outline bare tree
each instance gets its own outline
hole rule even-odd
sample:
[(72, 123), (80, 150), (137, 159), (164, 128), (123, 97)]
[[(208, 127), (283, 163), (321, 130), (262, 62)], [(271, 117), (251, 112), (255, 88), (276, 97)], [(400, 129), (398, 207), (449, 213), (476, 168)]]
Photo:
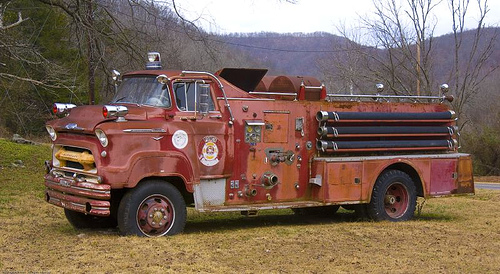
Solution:
[[(391, 92), (407, 94), (429, 94), (435, 89), (439, 81), (451, 83), (457, 99), (452, 103), (458, 113), (462, 113), (468, 101), (480, 91), (480, 85), (498, 66), (489, 64), (487, 59), (491, 56), (497, 35), (486, 36), (484, 20), (488, 12), (488, 0), (446, 0), (405, 0), (405, 6), (399, 6), (399, 1), (393, 0), (373, 0), (375, 7), (375, 18), (364, 17), (360, 19), (364, 32), (368, 34), (368, 38), (361, 39), (359, 36), (347, 35), (345, 30), (341, 32), (353, 43), (346, 43), (343, 51), (336, 54), (337, 74), (344, 82), (353, 83), (353, 74), (358, 79), (373, 82), (379, 81), (384, 82)], [(453, 19), (452, 25), (453, 39), (453, 68), (448, 68), (448, 77), (444, 78), (441, 71), (435, 71), (436, 61), (441, 58), (434, 53), (434, 31), (437, 23), (433, 13), (439, 3), (448, 3)], [(470, 16), (470, 11), (472, 4), (480, 11), (477, 15), (477, 25), (471, 40), (466, 28), (466, 18)], [(360, 42), (368, 43), (373, 47), (364, 47), (356, 46)], [(354, 64), (360, 62), (363, 66), (354, 67), (353, 60), (358, 60)]]
[[(487, 61), (493, 52), (498, 35), (496, 30), (489, 32), (490, 36), (487, 36), (484, 21), (489, 11), (488, 0), (476, 0), (471, 3), (470, 0), (448, 0), (449, 7), (452, 13), (452, 32), (454, 41), (453, 54), (453, 68), (449, 73), (448, 80), (452, 85), (456, 100), (452, 103), (455, 109), (460, 115), (470, 102), (481, 90), (481, 84), (500, 66)], [(465, 32), (467, 31), (466, 26), (466, 21), (470, 7), (471, 9), (473, 5), (478, 9), (477, 20), (477, 25), (473, 32), (472, 39), (466, 39)], [(462, 127), (468, 122), (470, 118), (462, 115)]]
[[(421, 89), (428, 92), (433, 88), (432, 69), (432, 56), (433, 36), (436, 22), (431, 20), (431, 14), (436, 5), (433, 0), (406, 0), (406, 11), (401, 7), (396, 0), (385, 1), (381, 0), (374, 0), (375, 10), (375, 19), (362, 19), (363, 26), (371, 35), (371, 42), (377, 49), (384, 49), (376, 54), (370, 52), (367, 58), (369, 69), (375, 78), (387, 84), (392, 93), (419, 94)], [(361, 53), (366, 54), (366, 50)]]

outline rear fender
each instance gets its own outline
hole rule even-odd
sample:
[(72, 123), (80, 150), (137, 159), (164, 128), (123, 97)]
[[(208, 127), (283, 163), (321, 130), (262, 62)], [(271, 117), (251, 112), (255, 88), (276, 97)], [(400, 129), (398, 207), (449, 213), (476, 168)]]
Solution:
[(362, 200), (365, 201), (370, 202), (374, 186), (375, 186), (376, 182), (383, 172), (389, 169), (393, 169), (402, 171), (408, 174), (413, 180), (417, 189), (421, 191), (425, 196), (426, 188), (424, 183), (424, 178), (422, 177), (422, 173), (420, 169), (410, 161), (396, 158), (394, 160), (388, 161), (382, 165), (379, 166), (375, 171), (371, 172), (364, 172), (367, 174), (372, 174), (372, 175), (367, 182), (369, 182), (368, 186), (369, 186), (363, 194)]

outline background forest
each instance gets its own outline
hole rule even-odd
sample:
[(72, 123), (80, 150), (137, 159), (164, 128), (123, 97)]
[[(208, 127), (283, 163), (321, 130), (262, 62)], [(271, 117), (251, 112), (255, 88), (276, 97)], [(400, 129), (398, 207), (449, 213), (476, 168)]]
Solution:
[[(294, 34), (254, 33), (214, 34), (205, 32), (192, 22), (185, 20), (177, 10), (174, 1), (162, 2), (129, 0), (0, 0), (0, 137), (10, 137), (14, 132), (26, 136), (45, 136), (44, 122), (52, 118), (51, 107), (54, 102), (74, 103), (78, 105), (105, 103), (113, 94), (111, 70), (127, 71), (143, 69), (147, 51), (161, 52), (164, 66), (170, 69), (200, 70), (213, 72), (224, 67), (253, 67), (268, 68), (271, 74), (313, 75), (323, 81), (331, 93), (375, 93), (375, 83), (385, 83), (387, 94), (406, 94), (437, 95), (440, 83), (448, 83), (455, 100), (451, 103), (459, 115), (462, 150), (474, 154), (475, 172), (482, 175), (500, 175), (500, 93), (496, 90), (500, 83), (499, 71), (500, 51), (498, 28), (484, 25), (483, 19), (490, 16), (486, 0), (447, 0), (453, 19), (449, 34), (436, 37), (430, 16), (436, 0), (406, 0), (409, 7), (404, 9), (395, 1), (373, 0), (376, 4), (375, 17), (371, 19), (359, 18), (360, 28), (337, 27), (341, 36), (325, 33)], [(470, 20), (469, 5), (478, 5), (479, 13), (471, 16), (477, 20), (477, 28), (465, 29), (466, 20)]]

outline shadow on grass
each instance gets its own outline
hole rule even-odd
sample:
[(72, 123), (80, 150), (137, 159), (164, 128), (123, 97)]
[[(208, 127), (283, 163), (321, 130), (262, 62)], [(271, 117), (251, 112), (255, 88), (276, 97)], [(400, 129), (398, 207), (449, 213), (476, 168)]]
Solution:
[(54, 231), (67, 236), (86, 237), (90, 236), (107, 235), (116, 235), (116, 236), (120, 235), (117, 227), (115, 228), (92, 228), (78, 229), (73, 227), (68, 223), (54, 222), (47, 225), (46, 228), (50, 231)]
[[(298, 215), (285, 212), (271, 213), (267, 212), (254, 217), (249, 217), (243, 216), (238, 213), (217, 213), (201, 214), (197, 213), (192, 215), (188, 214), (187, 222), (183, 233), (185, 234), (210, 232), (221, 233), (229, 231), (269, 227), (304, 226), (350, 223), (373, 223), (373, 221), (365, 217), (360, 217), (357, 213), (346, 211), (330, 215)], [(120, 235), (118, 228), (96, 229), (75, 229), (69, 224), (63, 224), (59, 221), (51, 224), (49, 229), (67, 235), (73, 235), (79, 237), (106, 235)], [(456, 216), (445, 214), (439, 214), (425, 213), (414, 217), (411, 221), (424, 221), (447, 222), (457, 220)]]
[[(375, 222), (365, 217), (361, 217), (357, 214), (353, 212), (342, 212), (327, 216), (309, 216), (289, 214), (263, 215), (252, 217), (239, 216), (237, 217), (227, 217), (223, 218), (215, 216), (201, 220), (188, 220), (184, 233), (213, 232), (222, 232), (240, 229), (249, 229), (262, 227), (297, 226), (302, 226), (328, 224), (355, 223), (370, 223)], [(423, 215), (413, 217), (412, 221), (428, 221), (447, 222), (456, 220), (455, 216), (444, 214), (421, 214)]]
[(228, 217), (220, 217), (213, 213), (213, 218), (209, 218), (190, 220), (188, 219), (184, 233), (213, 232), (222, 232), (241, 229), (250, 229), (264, 227), (295, 226), (303, 226), (323, 224), (329, 224), (349, 222), (372, 222), (366, 218), (361, 218), (357, 215), (353, 213), (338, 213), (327, 216), (317, 215), (319, 216), (313, 216), (289, 214), (283, 213), (284, 214), (260, 215), (253, 217), (238, 216), (236, 215)]
[(457, 216), (452, 215), (448, 214), (440, 213), (427, 213), (417, 216), (416, 214), (415, 216), (413, 219), (413, 220), (422, 221), (438, 221), (445, 222), (454, 221), (458, 220)]

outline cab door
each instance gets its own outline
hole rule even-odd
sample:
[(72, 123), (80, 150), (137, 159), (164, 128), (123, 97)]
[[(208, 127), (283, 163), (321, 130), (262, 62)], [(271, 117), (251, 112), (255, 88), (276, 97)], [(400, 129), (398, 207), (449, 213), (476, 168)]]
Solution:
[(177, 109), (175, 120), (178, 126), (178, 136), (180, 142), (187, 142), (186, 146), (183, 150), (189, 158), (194, 168), (196, 182), (194, 183), (195, 197), (195, 201), (197, 208), (201, 209), (202, 205), (209, 206), (219, 206), (224, 204), (226, 179), (228, 177), (227, 170), (226, 160), (228, 153), (227, 136), (227, 123), (223, 119), (220, 111), (214, 101), (215, 96), (214, 91), (214, 85), (208, 80), (195, 79), (189, 80), (176, 80), (172, 84), (175, 100), (175, 104)]

